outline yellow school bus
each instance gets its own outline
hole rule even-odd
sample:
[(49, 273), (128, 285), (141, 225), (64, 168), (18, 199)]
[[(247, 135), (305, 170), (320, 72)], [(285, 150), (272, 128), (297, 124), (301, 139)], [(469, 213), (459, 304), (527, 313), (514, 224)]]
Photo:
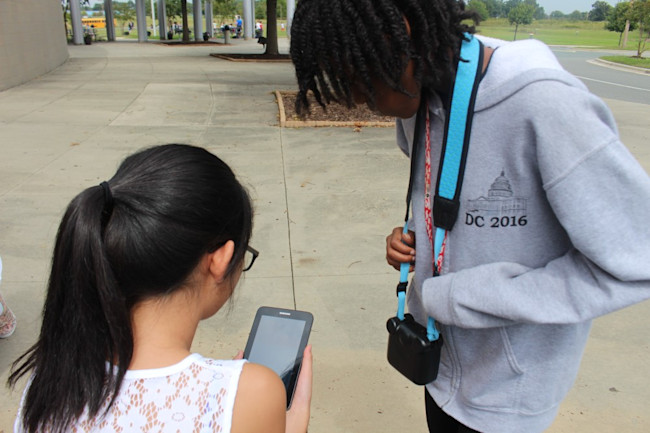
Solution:
[[(82, 17), (81, 22), (82, 20), (82, 25), (85, 26), (97, 28), (105, 28), (106, 26), (106, 22), (105, 17)], [(114, 25), (116, 25), (116, 21), (114, 18)]]

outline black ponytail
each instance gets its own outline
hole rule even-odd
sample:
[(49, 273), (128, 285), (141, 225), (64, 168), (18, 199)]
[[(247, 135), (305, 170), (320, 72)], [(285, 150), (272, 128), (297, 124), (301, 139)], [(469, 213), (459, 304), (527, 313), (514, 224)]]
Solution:
[(118, 393), (133, 352), (133, 340), (130, 319), (131, 308), (139, 301), (168, 294), (182, 287), (204, 254), (215, 250), (229, 240), (235, 241), (235, 254), (227, 272), (232, 273), (241, 265), (252, 230), (252, 209), (248, 195), (227, 165), (204, 149), (182, 145), (167, 145), (144, 150), (126, 159), (110, 181), (83, 191), (70, 203), (59, 228), (55, 245), (41, 331), (37, 343), (14, 363), (8, 382), (11, 387), (23, 376), (31, 372), (31, 381), (25, 397), (22, 415), (23, 427), (29, 432), (43, 431), (64, 432), (86, 409), (93, 418), (108, 401), (107, 411)]

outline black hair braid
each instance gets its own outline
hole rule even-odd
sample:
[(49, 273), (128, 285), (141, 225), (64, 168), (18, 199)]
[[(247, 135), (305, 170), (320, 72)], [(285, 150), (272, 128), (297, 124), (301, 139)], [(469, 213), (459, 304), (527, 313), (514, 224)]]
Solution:
[[(332, 61), (324, 65), (325, 69), (325, 74), (329, 77), (337, 77), (344, 73), (343, 69), (349, 56), (347, 46), (341, 44), (339, 40), (337, 38), (330, 40), (332, 57)], [(343, 18), (340, 14), (340, 8), (334, 7), (330, 7), (330, 4), (325, 4), (323, 17), (324, 21), (324, 28), (336, 28), (337, 23), (343, 23)], [(329, 81), (334, 94), (343, 95), (347, 98), (349, 94), (349, 89), (345, 88), (338, 79)], [(327, 100), (331, 99), (332, 95), (326, 94)]]
[[(319, 104), (324, 105), (321, 99), (321, 95), (316, 84), (316, 75), (321, 72), (316, 57), (317, 51), (306, 48), (314, 45), (311, 40), (313, 34), (308, 26), (299, 26), (297, 27), (292, 25), (290, 33), (292, 41), (300, 41), (300, 44), (291, 44), (290, 50), (292, 58), (300, 58), (300, 63), (294, 63), (297, 76), (303, 77), (301, 87), (312, 91)], [(303, 7), (297, 9), (294, 13), (294, 21), (303, 22), (311, 22), (315, 19), (311, 16), (319, 11), (315, 9)], [(309, 106), (307, 98), (307, 92), (299, 92), (296, 102), (296, 110), (300, 113)]]
[[(307, 95), (310, 90), (319, 104), (324, 106), (331, 101), (345, 102), (349, 106), (353, 106), (352, 93), (353, 88), (366, 96), (369, 104), (374, 107), (375, 93), (372, 80), (381, 80), (394, 90), (408, 94), (401, 84), (401, 78), (410, 60), (414, 62), (414, 77), (423, 88), (435, 88), (454, 71), (465, 32), (474, 33), (474, 27), (464, 24), (464, 20), (478, 21), (476, 13), (465, 10), (464, 2), (455, 0), (300, 0), (294, 15), (291, 34), (291, 56), (295, 67), (299, 90), (295, 111), (303, 115), (309, 108)], [(411, 34), (407, 35), (405, 18), (410, 26)]]

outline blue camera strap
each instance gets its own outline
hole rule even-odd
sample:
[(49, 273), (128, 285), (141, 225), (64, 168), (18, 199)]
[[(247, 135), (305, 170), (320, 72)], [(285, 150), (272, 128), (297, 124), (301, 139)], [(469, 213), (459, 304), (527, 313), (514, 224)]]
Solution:
[[(435, 238), (433, 245), (434, 259), (439, 257), (447, 231), (451, 230), (457, 218), (460, 203), (459, 199), (470, 138), (472, 117), (476, 95), (481, 77), (483, 58), (482, 44), (470, 34), (465, 34), (467, 40), (463, 40), (455, 79), (450, 99), (450, 109), (446, 121), (444, 137), (433, 205), (433, 223), (436, 227)], [(403, 233), (407, 233), (415, 164), (415, 156), (423, 121), (428, 111), (427, 95), (423, 92), (415, 126), (414, 138), (411, 153), (411, 169), (407, 197), (407, 208)], [(398, 303), (397, 317), (403, 321), (410, 263), (402, 263), (400, 267), (400, 281), (397, 287)], [(427, 336), (430, 341), (435, 341), (440, 337), (433, 317), (428, 317)], [(440, 270), (435, 267), (433, 275), (438, 275)]]

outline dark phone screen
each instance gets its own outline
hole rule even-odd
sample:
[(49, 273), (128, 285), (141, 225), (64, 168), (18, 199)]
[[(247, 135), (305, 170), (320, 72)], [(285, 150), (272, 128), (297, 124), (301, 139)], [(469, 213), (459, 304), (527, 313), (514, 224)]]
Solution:
[(279, 375), (287, 389), (287, 396), (292, 390), (288, 388), (291, 383), (292, 374), (297, 358), (301, 359), (303, 355), (298, 353), (303, 332), (305, 325), (305, 321), (287, 318), (268, 316), (261, 316), (248, 359), (250, 361), (264, 365), (272, 369)]

